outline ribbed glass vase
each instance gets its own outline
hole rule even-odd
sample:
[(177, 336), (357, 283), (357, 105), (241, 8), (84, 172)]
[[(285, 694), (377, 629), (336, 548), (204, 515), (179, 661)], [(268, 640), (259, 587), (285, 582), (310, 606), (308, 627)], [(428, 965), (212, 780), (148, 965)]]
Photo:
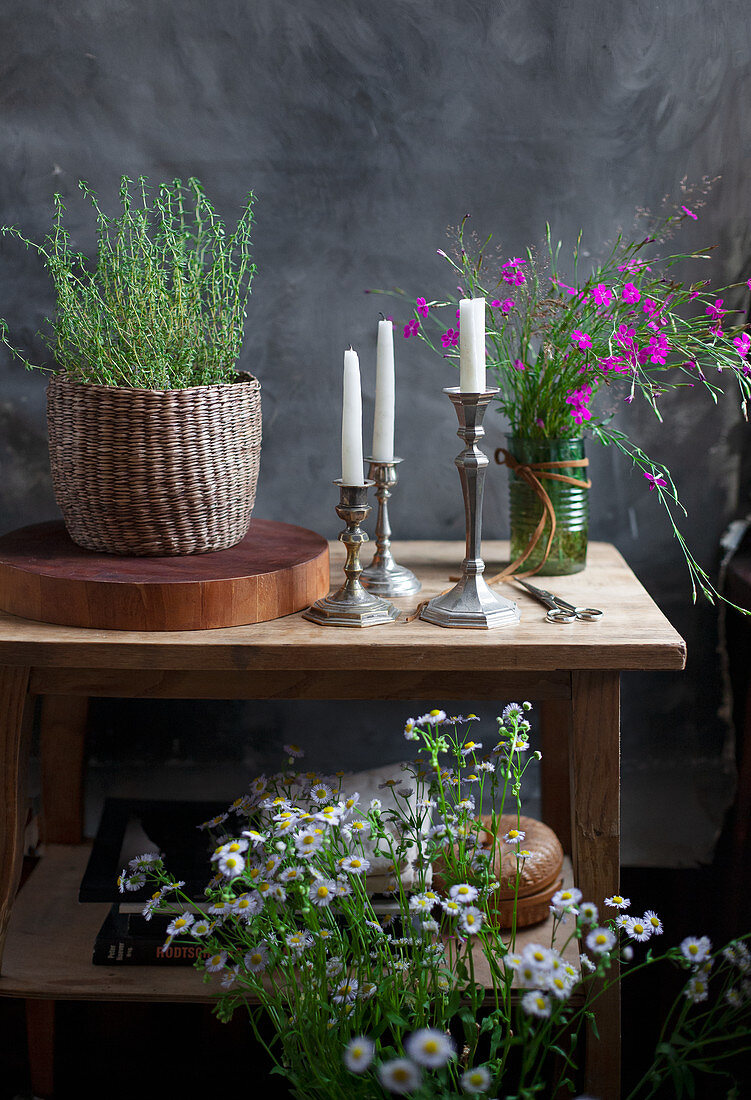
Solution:
[[(556, 517), (556, 527), (549, 556), (538, 572), (537, 576), (573, 574), (584, 569), (586, 561), (589, 515), (589, 489), (545, 478), (542, 483), (551, 500)], [(543, 513), (543, 503), (531, 486), (514, 473), (510, 473), (510, 551), (512, 562), (525, 552)], [(509, 451), (518, 462), (528, 464), (563, 461), (584, 458), (584, 439), (541, 440), (509, 436), (507, 446)], [(536, 568), (542, 560), (550, 531), (550, 521), (547, 517), (542, 534), (535, 547), (519, 571)], [(553, 471), (583, 481), (588, 480), (585, 467), (560, 467)]]

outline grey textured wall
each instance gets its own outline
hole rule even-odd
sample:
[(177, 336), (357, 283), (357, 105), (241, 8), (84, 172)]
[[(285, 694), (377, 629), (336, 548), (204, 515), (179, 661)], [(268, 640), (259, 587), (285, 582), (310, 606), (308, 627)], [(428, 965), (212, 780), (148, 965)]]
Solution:
[[(363, 296), (364, 288), (400, 285), (431, 294), (444, 286), (445, 268), (434, 252), (445, 243), (445, 228), (469, 211), (479, 232), (493, 232), (513, 255), (542, 236), (546, 219), (570, 247), (580, 226), (592, 253), (639, 205), (654, 206), (686, 176), (721, 175), (701, 218), (683, 238), (691, 247), (717, 242), (710, 274), (717, 285), (751, 274), (751, 223), (747, 191), (751, 158), (751, 23), (746, 0), (649, 0), (627, 4), (606, 0), (382, 0), (376, 5), (343, 0), (173, 0), (169, 4), (130, 0), (4, 0), (0, 8), (0, 222), (16, 224), (38, 239), (45, 233), (56, 188), (67, 198), (73, 235), (84, 250), (93, 244), (93, 227), (75, 185), (83, 177), (112, 205), (121, 173), (161, 179), (196, 174), (228, 220), (250, 186), (257, 194), (256, 258), (258, 265), (242, 363), (262, 380), (265, 434), (257, 513), (335, 533), (331, 479), (338, 475), (339, 386), (343, 348), (351, 342), (360, 350), (366, 396), (366, 435), (372, 409), (376, 320), (382, 300)], [(717, 756), (723, 731), (715, 716), (720, 688), (715, 668), (716, 612), (692, 606), (681, 556), (655, 500), (619, 457), (592, 447), (593, 537), (614, 541), (690, 644), (690, 675), (625, 678), (624, 749), (627, 759)], [(449, 369), (411, 340), (398, 343), (397, 448), (406, 460), (393, 511), (394, 528), (403, 537), (460, 537), (462, 527), (453, 414), (439, 390), (452, 379)], [(700, 562), (715, 567), (719, 534), (746, 496), (738, 484), (739, 457), (748, 435), (733, 398), (718, 411), (691, 392), (673, 407), (663, 428), (634, 406), (620, 416), (647, 451), (672, 468), (691, 515), (684, 528)], [(0, 522), (3, 529), (47, 518), (55, 512), (47, 467), (43, 376), (27, 373), (2, 352)], [(34, 256), (7, 242), (0, 246), (0, 309), (17, 341), (45, 362), (36, 332), (53, 306), (48, 278)], [(241, 706), (202, 714), (193, 740), (180, 750), (191, 755), (217, 714), (213, 750), (242, 758), (241, 741), (251, 719)], [(491, 470), (486, 516), (487, 536), (507, 534), (505, 473)], [(385, 724), (400, 723), (399, 714), (365, 707), (357, 719), (372, 753)], [(293, 708), (268, 711), (271, 727), (310, 720)], [(501, 443), (503, 424), (489, 423), (489, 444)], [(183, 710), (179, 729), (187, 737), (191, 716)], [(386, 752), (400, 753), (397, 728)]]

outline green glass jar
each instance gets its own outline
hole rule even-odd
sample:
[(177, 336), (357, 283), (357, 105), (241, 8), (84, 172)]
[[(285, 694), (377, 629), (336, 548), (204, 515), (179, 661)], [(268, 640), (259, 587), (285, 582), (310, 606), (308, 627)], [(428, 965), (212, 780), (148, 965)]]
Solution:
[[(586, 564), (589, 512), (589, 492), (586, 486), (579, 487), (543, 477), (542, 484), (550, 498), (556, 517), (556, 528), (548, 558), (538, 571), (537, 576), (572, 574), (583, 570)], [(511, 562), (524, 553), (543, 514), (543, 504), (533, 488), (510, 470), (509, 478), (510, 500), (510, 544)], [(544, 440), (508, 437), (507, 449), (519, 463), (532, 465), (536, 463), (553, 462), (584, 458), (584, 439), (558, 439)], [(519, 571), (535, 568), (542, 561), (550, 531), (550, 520), (547, 516), (542, 535)], [(585, 467), (560, 467), (553, 471), (586, 482), (587, 472)]]

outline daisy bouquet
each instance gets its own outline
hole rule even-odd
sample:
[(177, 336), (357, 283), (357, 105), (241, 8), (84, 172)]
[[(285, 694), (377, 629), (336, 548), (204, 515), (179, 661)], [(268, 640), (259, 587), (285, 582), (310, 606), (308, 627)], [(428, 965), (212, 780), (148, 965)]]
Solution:
[[(456, 284), (454, 292), (438, 298), (411, 297), (401, 289), (389, 292), (411, 306), (411, 314), (403, 322), (404, 338), (419, 338), (444, 359), (459, 366), (459, 298), (472, 297), (486, 300), (486, 351), (490, 385), (498, 386), (497, 407), (506, 419), (513, 437), (530, 441), (580, 439), (587, 433), (605, 446), (615, 446), (642, 472), (646, 485), (664, 507), (688, 565), (694, 597), (699, 589), (711, 600), (718, 595), (706, 573), (695, 560), (679, 530), (676, 518), (686, 514), (669, 469), (638, 446), (616, 412), (643, 401), (661, 424), (667, 394), (688, 389), (716, 404), (728, 385), (736, 389), (745, 420), (751, 395), (750, 336), (737, 302), (751, 289), (751, 280), (710, 292), (708, 281), (688, 282), (679, 279), (682, 264), (708, 258), (708, 250), (672, 253), (667, 244), (683, 221), (697, 220), (702, 198), (691, 198), (684, 184), (685, 194), (657, 220), (640, 211), (647, 223), (634, 240), (620, 233), (604, 259), (593, 264), (581, 247), (581, 233), (567, 272), (561, 267), (561, 242), (553, 243), (549, 225), (543, 249), (529, 248), (524, 256), (509, 257), (468, 230), (466, 217), (452, 234), (453, 248), (440, 251)], [(705, 180), (698, 194), (705, 193), (713, 181)]]
[[(404, 1093), (423, 1100), (485, 1094), (519, 1100), (577, 1089), (577, 1035), (612, 980), (616, 960), (634, 972), (654, 961), (650, 950), (639, 960), (634, 951), (663, 932), (657, 913), (630, 914), (628, 899), (613, 894), (603, 915), (572, 886), (552, 897), (549, 942), (518, 942), (515, 916), (510, 931), (499, 928), (492, 903), (501, 847), (514, 852), (516, 896), (524, 865), (535, 858), (520, 827), (499, 834), (501, 816), (510, 809), (521, 823), (521, 786), (526, 769), (540, 756), (530, 750), (529, 703), (508, 705), (499, 719), (498, 734), (487, 749), (470, 735), (474, 717), (450, 719), (439, 709), (407, 722), (404, 736), (417, 747), (417, 760), (398, 778), (384, 782), (384, 798), (364, 803), (342, 787), (342, 779), (285, 771), (260, 779), (222, 815), (201, 827), (214, 831), (213, 875), (202, 899), (188, 898), (155, 853), (139, 858), (121, 873), (120, 890), (139, 888), (149, 878), (157, 888), (143, 913), (168, 913), (167, 939), (204, 945), (203, 980), (220, 982), (217, 1012), (225, 1020), (240, 1006), (247, 1008), (254, 1031), (299, 1100), (369, 1099)], [(718, 1035), (728, 1037), (723, 1052), (747, 1041), (751, 985), (751, 953), (741, 940), (716, 957), (706, 937), (697, 937), (666, 953), (686, 974), (686, 985), (666, 1028), (654, 1065), (632, 1096), (650, 1097), (667, 1071), (685, 1083), (699, 1063), (708, 1064)], [(373, 862), (388, 859), (390, 912), (383, 913), (370, 888)], [(484, 801), (492, 808), (491, 847), (482, 845), (479, 813)], [(270, 1020), (276, 1040), (267, 1046), (261, 1017)], [(710, 979), (720, 999), (706, 1011)]]

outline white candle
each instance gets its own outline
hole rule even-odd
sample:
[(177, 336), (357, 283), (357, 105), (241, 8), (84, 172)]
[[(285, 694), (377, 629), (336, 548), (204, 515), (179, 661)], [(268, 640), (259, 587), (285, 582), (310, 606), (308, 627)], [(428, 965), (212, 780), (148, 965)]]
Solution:
[(461, 299), (459, 303), (460, 317), (460, 388), (462, 392), (476, 393), (486, 391), (485, 344), (485, 298), (476, 299)]
[(364, 485), (362, 431), (362, 407), (359, 362), (357, 353), (350, 348), (344, 354), (342, 425), (342, 482), (347, 485)]
[(380, 320), (378, 326), (375, 407), (372, 450), (371, 457), (378, 462), (391, 462), (394, 457), (395, 369), (394, 364), (393, 327), (391, 320)]

